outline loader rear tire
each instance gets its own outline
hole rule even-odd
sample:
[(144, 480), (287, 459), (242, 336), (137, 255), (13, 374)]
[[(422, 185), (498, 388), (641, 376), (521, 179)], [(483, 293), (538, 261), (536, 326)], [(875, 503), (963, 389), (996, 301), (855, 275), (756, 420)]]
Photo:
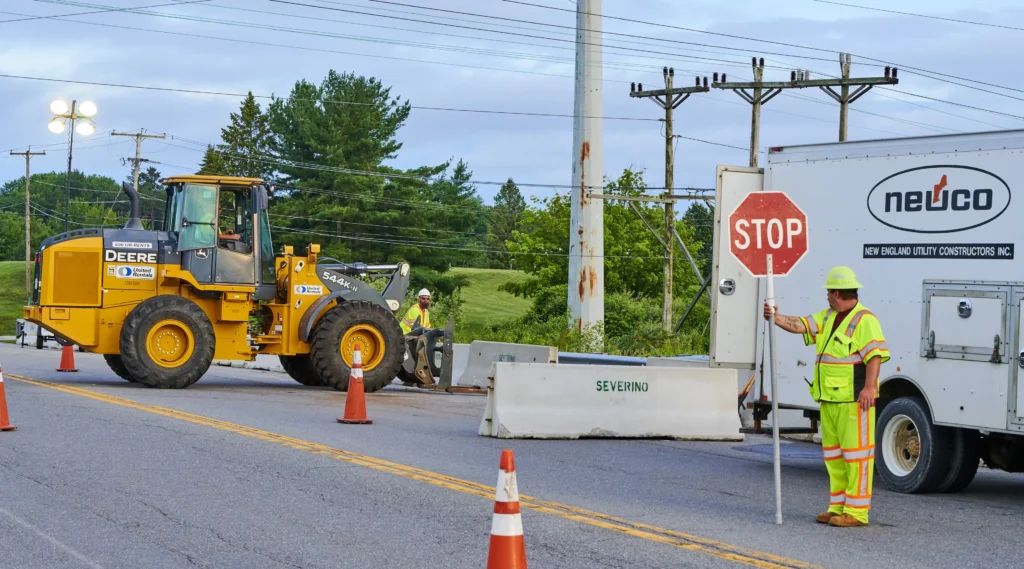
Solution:
[(112, 371), (121, 378), (129, 382), (135, 383), (136, 381), (126, 368), (120, 355), (114, 355), (108, 354), (103, 357)]
[(366, 301), (352, 301), (342, 303), (330, 309), (317, 324), (311, 344), (311, 358), (323, 385), (342, 391), (347, 391), (350, 374), (351, 349), (356, 342), (362, 344), (364, 386), (365, 392), (376, 392), (392, 382), (402, 365), (404, 350), (404, 337), (397, 321), (391, 312), (379, 305)]
[(280, 361), (286, 373), (297, 382), (303, 385), (313, 387), (320, 387), (324, 386), (317, 372), (309, 355), (304, 354), (300, 355), (289, 356), (283, 355), (279, 356)]
[(216, 340), (212, 324), (202, 309), (192, 301), (178, 296), (160, 295), (143, 301), (130, 312), (123, 325), (120, 338), (120, 348), (121, 358), (128, 372), (141, 384), (151, 388), (176, 389), (187, 387), (200, 379), (210, 367), (214, 355)]

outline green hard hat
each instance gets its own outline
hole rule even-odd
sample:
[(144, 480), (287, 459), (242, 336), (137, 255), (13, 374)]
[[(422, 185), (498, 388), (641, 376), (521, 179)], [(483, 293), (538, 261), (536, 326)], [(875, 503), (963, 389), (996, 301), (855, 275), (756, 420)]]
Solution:
[(847, 290), (864, 288), (860, 283), (859, 283), (853, 270), (845, 266), (838, 266), (833, 268), (828, 272), (824, 288), (830, 290)]

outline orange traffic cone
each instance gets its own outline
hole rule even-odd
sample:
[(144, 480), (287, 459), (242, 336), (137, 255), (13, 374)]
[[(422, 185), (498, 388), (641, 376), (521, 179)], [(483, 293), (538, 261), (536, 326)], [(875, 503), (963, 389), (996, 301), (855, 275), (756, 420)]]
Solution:
[(501, 455), (490, 541), (487, 569), (526, 569), (527, 565), (518, 491), (514, 463), (514, 455), (512, 450), (503, 450)]
[(75, 372), (79, 371), (75, 368), (74, 359), (74, 347), (70, 345), (63, 345), (60, 364), (56, 371), (61, 372)]
[(11, 424), (10, 425), (3, 380), (2, 371), (0, 371), (0, 432), (5, 431), (12, 431), (18, 428)]
[(360, 347), (357, 343), (354, 350), (351, 372), (347, 392), (344, 417), (336, 419), (339, 423), (354, 424), (372, 424), (372, 420), (367, 419)]

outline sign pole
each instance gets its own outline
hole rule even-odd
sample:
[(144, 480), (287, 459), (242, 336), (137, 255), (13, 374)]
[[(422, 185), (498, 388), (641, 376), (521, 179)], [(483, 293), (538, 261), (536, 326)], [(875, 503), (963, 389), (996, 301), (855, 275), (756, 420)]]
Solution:
[(772, 309), (771, 318), (769, 324), (769, 339), (771, 374), (771, 397), (773, 424), (773, 453), (776, 511), (776, 524), (783, 524), (781, 486), (781, 470), (778, 395), (778, 382), (776, 352), (776, 332), (775, 327), (776, 315), (773, 276), (773, 254), (766, 254), (767, 302)]

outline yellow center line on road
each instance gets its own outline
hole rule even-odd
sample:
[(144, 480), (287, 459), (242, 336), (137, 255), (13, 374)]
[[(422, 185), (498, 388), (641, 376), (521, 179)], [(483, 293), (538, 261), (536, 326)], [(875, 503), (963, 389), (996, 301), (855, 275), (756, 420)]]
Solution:
[[(7, 373), (6, 378), (115, 405), (134, 409), (228, 432), (336, 459), (352, 464), (369, 468), (490, 500), (494, 499), (494, 487), (331, 447), (271, 432), (159, 406), (146, 404), (105, 394), (95, 391)], [(559, 503), (521, 495), (520, 504), (524, 508), (612, 531), (761, 569), (821, 569), (820, 566), (700, 537), (604, 514)]]

